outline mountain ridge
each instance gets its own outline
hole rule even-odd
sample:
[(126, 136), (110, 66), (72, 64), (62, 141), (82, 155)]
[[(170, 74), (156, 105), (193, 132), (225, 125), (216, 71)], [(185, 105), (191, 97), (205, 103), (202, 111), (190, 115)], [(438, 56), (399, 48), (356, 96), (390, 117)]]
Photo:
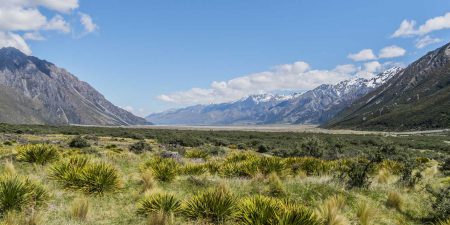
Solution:
[(29, 104), (29, 108), (38, 108), (42, 110), (28, 111), (22, 115), (23, 119), (19, 120), (10, 118), (0, 118), (0, 122), (21, 123), (56, 124), (108, 125), (128, 125), (149, 124), (145, 119), (136, 116), (114, 105), (110, 102), (100, 93), (87, 83), (79, 79), (64, 69), (58, 67), (52, 63), (33, 56), (28, 56), (13, 47), (0, 48), (0, 83), (3, 87), (3, 92), (11, 92), (12, 89), (15, 94), (3, 99), (3, 104), (10, 106), (1, 108), (0, 114), (11, 114), (14, 110), (14, 105), (20, 108), (25, 103)]

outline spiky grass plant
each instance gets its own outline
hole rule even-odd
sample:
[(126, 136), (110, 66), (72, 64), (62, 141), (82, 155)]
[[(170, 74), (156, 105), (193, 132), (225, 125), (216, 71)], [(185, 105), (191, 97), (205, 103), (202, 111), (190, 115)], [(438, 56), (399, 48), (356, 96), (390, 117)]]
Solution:
[(260, 172), (264, 175), (268, 175), (272, 173), (276, 173), (279, 175), (283, 175), (283, 173), (286, 167), (284, 162), (281, 158), (275, 157), (262, 157), (257, 161), (258, 167), (258, 171)]
[(277, 217), (277, 223), (275, 224), (282, 225), (322, 225), (321, 220), (320, 220), (316, 217), (312, 211), (307, 208), (300, 205), (291, 204), (284, 207), (282, 211), (280, 216)]
[(104, 162), (100, 162), (96, 163), (93, 163), (86, 166), (82, 171), (81, 175), (81, 179), (83, 184), (82, 187), (86, 192), (91, 193), (101, 194), (105, 192), (110, 192), (115, 190), (120, 187), (120, 181), (119, 177), (118, 172), (113, 166)]
[(450, 225), (450, 218), (449, 218), (445, 220), (441, 220), (435, 223), (435, 225)]
[(181, 169), (182, 173), (186, 175), (200, 175), (205, 173), (209, 171), (208, 170), (207, 167), (203, 164), (198, 164), (191, 163), (184, 165)]
[(139, 203), (137, 212), (139, 215), (150, 216), (162, 215), (166, 221), (172, 223), (173, 221), (174, 215), (180, 211), (181, 203), (174, 195), (166, 193), (156, 193), (149, 196), (143, 198)]
[(359, 221), (360, 225), (371, 225), (376, 215), (376, 210), (370, 206), (367, 202), (363, 201), (359, 203), (357, 207), (357, 217)]
[(71, 217), (78, 220), (82, 221), (86, 221), (89, 210), (89, 200), (85, 197), (80, 197), (75, 199), (74, 199), (71, 205), (70, 212)]
[(245, 198), (239, 202), (239, 206), (237, 214), (237, 220), (239, 224), (248, 225), (266, 225), (277, 224), (278, 218), (278, 213), (283, 207), (282, 203), (280, 200), (260, 195), (257, 195)]
[(387, 197), (386, 204), (387, 207), (394, 208), (398, 210), (398, 211), (402, 211), (404, 203), (404, 201), (402, 195), (398, 192), (394, 191), (390, 191), (392, 192), (389, 192)]
[(345, 199), (341, 196), (336, 195), (331, 197), (324, 201), (322, 205), (321, 205), (315, 210), (315, 214), (322, 220), (324, 225), (345, 225), (349, 224), (349, 223), (346, 217), (342, 215), (342, 211), (345, 206)]
[(46, 144), (35, 144), (33, 145), (29, 145), (19, 146), (18, 149), (18, 153), (17, 158), (19, 161), (23, 161), (31, 163), (35, 163), (39, 164), (44, 165), (50, 162), (56, 161), (59, 157), (59, 153), (57, 148), (55, 146)]
[(95, 194), (102, 194), (105, 192), (111, 192), (120, 187), (120, 179), (117, 170), (111, 165), (104, 162), (91, 162), (87, 157), (75, 157), (55, 165), (51, 169), (51, 178), (62, 184), (64, 187), (82, 190), (88, 193)]
[(236, 199), (233, 194), (226, 189), (219, 187), (220, 188), (212, 189), (208, 190), (195, 195), (185, 202), (183, 206), (183, 214), (187, 217), (191, 219), (201, 219), (206, 220), (215, 224), (223, 224), (228, 220), (234, 217), (236, 206)]
[(47, 201), (48, 195), (45, 189), (39, 184), (32, 181), (28, 179), (17, 176), (5, 176), (0, 178), (0, 215), (4, 215), (7, 211), (15, 210), (19, 211), (23, 209), (26, 205), (33, 205), (38, 206)]
[(170, 158), (158, 158), (160, 157), (152, 159), (144, 164), (144, 168), (150, 168), (151, 171), (153, 175), (158, 181), (165, 182), (170, 182), (174, 180), (178, 174), (180, 169), (179, 170), (179, 165), (174, 159)]
[(191, 149), (186, 151), (184, 156), (187, 158), (200, 158), (205, 159), (209, 158), (209, 155), (207, 151), (200, 149)]

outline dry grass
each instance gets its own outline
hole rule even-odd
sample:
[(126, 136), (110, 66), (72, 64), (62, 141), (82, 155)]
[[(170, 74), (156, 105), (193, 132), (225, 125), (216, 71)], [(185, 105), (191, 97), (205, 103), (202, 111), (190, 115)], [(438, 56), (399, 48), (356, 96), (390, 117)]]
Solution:
[(156, 186), (153, 174), (148, 170), (146, 170), (141, 173), (141, 181), (143, 188), (143, 190), (144, 192), (152, 189)]
[(357, 217), (359, 221), (360, 225), (369, 225), (373, 222), (376, 215), (376, 210), (369, 205), (366, 201), (362, 201), (358, 204), (357, 211)]
[(392, 191), (388, 193), (388, 197), (386, 202), (386, 206), (388, 207), (397, 209), (398, 211), (402, 211), (404, 203), (403, 197), (402, 197), (400, 193), (395, 191)]
[(4, 173), (7, 175), (13, 176), (17, 173), (14, 165), (12, 161), (8, 160), (6, 162), (5, 160), (4, 167)]
[(85, 197), (80, 197), (75, 199), (74, 199), (71, 205), (70, 212), (71, 217), (78, 220), (85, 221), (87, 220), (89, 209), (89, 200)]
[(346, 225), (350, 224), (347, 218), (343, 215), (342, 216), (342, 212), (345, 206), (345, 199), (341, 196), (336, 195), (331, 197), (324, 201), (322, 205), (321, 205), (315, 210), (315, 214), (321, 219), (323, 220), (323, 224), (326, 225)]

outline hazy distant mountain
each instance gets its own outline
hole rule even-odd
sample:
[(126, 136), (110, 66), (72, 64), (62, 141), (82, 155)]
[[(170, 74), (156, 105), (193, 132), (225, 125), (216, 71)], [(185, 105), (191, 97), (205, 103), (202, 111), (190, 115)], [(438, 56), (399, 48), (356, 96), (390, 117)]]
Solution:
[(322, 85), (313, 90), (300, 94), (298, 93), (290, 95), (272, 95), (268, 94), (258, 95), (252, 95), (238, 101), (228, 103), (205, 105), (199, 105), (152, 114), (146, 117), (147, 120), (157, 124), (211, 125), (248, 124), (270, 124), (281, 123), (304, 124), (320, 124), (326, 122), (342, 109), (348, 106), (354, 101), (358, 99), (385, 82), (402, 69), (395, 67), (370, 79), (357, 78), (341, 82), (335, 85)]
[(80, 80), (65, 70), (57, 67), (51, 63), (32, 56), (28, 56), (14, 48), (0, 48), (0, 122), (15, 123), (54, 124), (75, 124), (98, 125), (125, 125), (146, 124), (145, 119), (136, 116), (114, 105), (107, 100), (97, 91), (88, 84)]
[(252, 95), (246, 98), (236, 101), (228, 103), (204, 105), (198, 105), (174, 110), (170, 110), (160, 113), (152, 114), (146, 117), (147, 120), (155, 124), (202, 125), (219, 125), (242, 124), (250, 124), (263, 123), (264, 121), (259, 119), (264, 117), (269, 110), (276, 105), (293, 96), (262, 94), (260, 95)]
[(365, 129), (408, 130), (430, 129), (443, 128), (450, 128), (450, 43), (430, 52), (411, 64), (392, 79), (369, 94), (357, 101), (350, 107), (342, 112), (326, 126), (328, 127), (337, 128), (350, 128)]

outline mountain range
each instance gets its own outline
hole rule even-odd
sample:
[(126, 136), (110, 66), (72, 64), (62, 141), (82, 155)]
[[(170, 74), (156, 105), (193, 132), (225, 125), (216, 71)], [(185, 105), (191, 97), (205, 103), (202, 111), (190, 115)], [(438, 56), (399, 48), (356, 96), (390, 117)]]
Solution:
[(295, 93), (291, 95), (274, 95), (268, 94), (252, 95), (237, 101), (227, 103), (203, 105), (199, 105), (152, 114), (145, 118), (155, 124), (186, 125), (220, 125), (243, 124), (272, 124), (276, 123), (303, 124), (321, 124), (326, 122), (343, 109), (351, 104), (355, 101), (383, 84), (403, 69), (394, 67), (370, 79), (358, 78), (343, 81), (335, 85), (324, 84), (312, 90), (302, 93)]
[(24, 124), (71, 124), (94, 125), (126, 125), (149, 124), (145, 119), (136, 116), (131, 113), (116, 106), (110, 102), (101, 94), (87, 83), (79, 80), (77, 77), (47, 61), (39, 59), (33, 56), (27, 56), (20, 51), (14, 48), (9, 47), (0, 49), (0, 122)]
[(350, 106), (341, 112), (327, 124), (323, 127), (332, 128), (345, 128), (360, 129), (383, 130), (420, 130), (450, 128), (450, 42), (442, 47), (428, 53), (408, 66), (398, 74), (375, 90), (356, 101)]

